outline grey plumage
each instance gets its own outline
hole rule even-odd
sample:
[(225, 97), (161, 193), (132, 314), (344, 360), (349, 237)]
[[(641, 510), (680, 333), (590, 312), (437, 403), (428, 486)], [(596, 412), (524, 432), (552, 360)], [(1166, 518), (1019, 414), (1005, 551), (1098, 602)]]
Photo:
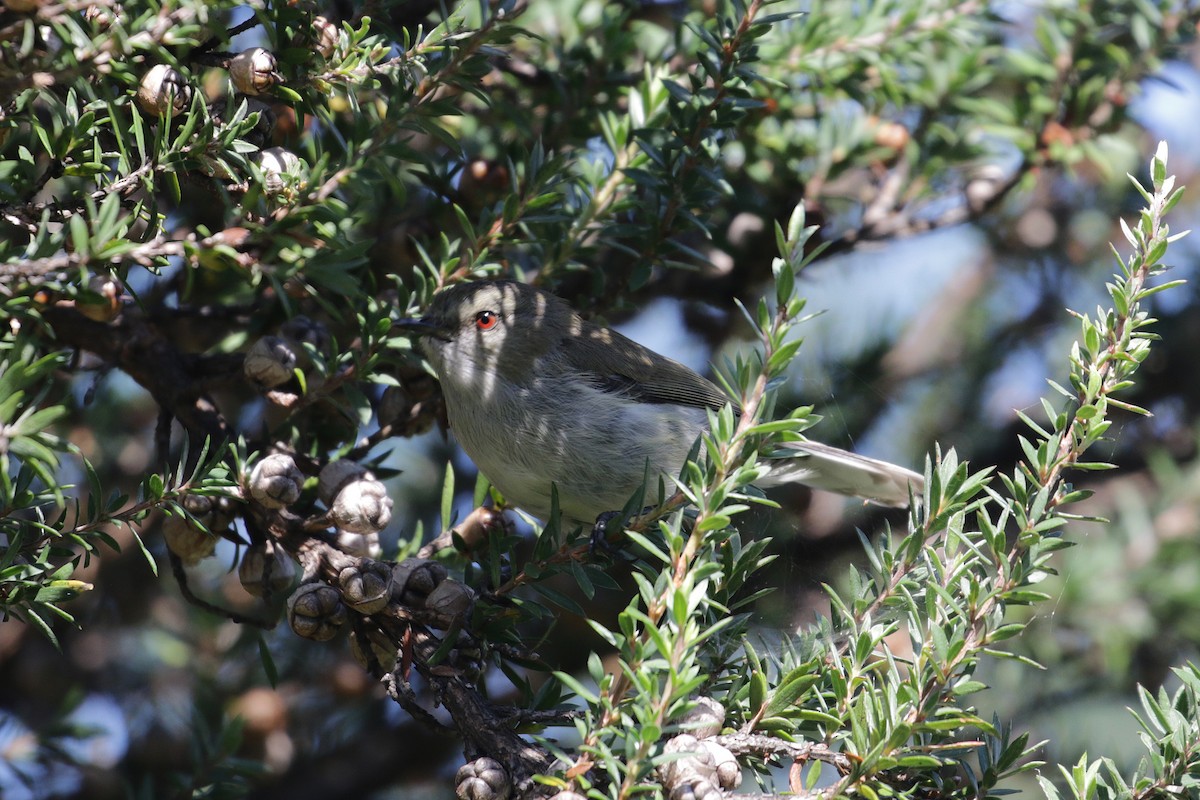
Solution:
[[(712, 383), (684, 365), (656, 353), (610, 329), (588, 323), (559, 298), (525, 284), (497, 281), (454, 285), (437, 294), (422, 320), (397, 323), (422, 336), (419, 344), (440, 377), (452, 431), (479, 468), (510, 501), (541, 519), (549, 514), (551, 484), (557, 484), (563, 515), (573, 522), (591, 524), (600, 513), (620, 509), (649, 473), (648, 497), (656, 491), (659, 475), (676, 476), (707, 419), (707, 410), (719, 410), (731, 401)], [(892, 506), (907, 506), (909, 486), (919, 493), (923, 478), (910, 470), (813, 442), (787, 444), (796, 457), (773, 458), (764, 485), (794, 481)]]

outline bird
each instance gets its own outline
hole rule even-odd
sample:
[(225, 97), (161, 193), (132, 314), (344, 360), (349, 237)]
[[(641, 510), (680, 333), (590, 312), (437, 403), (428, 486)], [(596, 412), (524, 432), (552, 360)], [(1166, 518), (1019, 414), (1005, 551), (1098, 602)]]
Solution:
[[(564, 524), (589, 525), (624, 506), (643, 486), (650, 501), (659, 503), (658, 486), (671, 486), (715, 412), (734, 402), (701, 374), (608, 328), (586, 320), (563, 299), (532, 285), (506, 279), (456, 283), (437, 292), (421, 317), (395, 320), (394, 327), (409, 335), (436, 373), (444, 398), (450, 429), (473, 462), (509, 503), (546, 522), (550, 517), (554, 489)], [(768, 473), (755, 484), (762, 487), (794, 482), (892, 507), (904, 507), (923, 489), (924, 476), (903, 467), (808, 440), (785, 443), (786, 455), (763, 460)]]

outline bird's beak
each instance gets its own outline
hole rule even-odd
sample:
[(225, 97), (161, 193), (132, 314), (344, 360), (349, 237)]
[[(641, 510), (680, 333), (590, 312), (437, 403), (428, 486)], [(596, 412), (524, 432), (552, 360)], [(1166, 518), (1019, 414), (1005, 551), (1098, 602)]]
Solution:
[(405, 332), (413, 337), (431, 336), (443, 341), (449, 341), (449, 337), (441, 326), (425, 318), (402, 318), (393, 321), (392, 329)]

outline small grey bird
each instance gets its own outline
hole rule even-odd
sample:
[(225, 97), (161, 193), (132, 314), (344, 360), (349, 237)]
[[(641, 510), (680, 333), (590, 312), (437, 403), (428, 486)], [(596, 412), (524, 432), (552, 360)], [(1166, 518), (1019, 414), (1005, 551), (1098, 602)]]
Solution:
[[(686, 366), (658, 354), (612, 330), (583, 320), (563, 299), (525, 284), (505, 280), (457, 284), (437, 293), (423, 318), (398, 320), (396, 326), (420, 337), (419, 345), (440, 379), (452, 432), (481, 471), (512, 503), (544, 521), (551, 510), (551, 486), (556, 483), (564, 522), (591, 525), (600, 515), (621, 509), (643, 483), (649, 464), (648, 500), (653, 501), (662, 474), (668, 487), (683, 465), (698, 435), (707, 428), (707, 411), (719, 410), (731, 401), (716, 386)], [(910, 489), (919, 494), (924, 478), (911, 470), (814, 442), (788, 443), (796, 457), (773, 458), (762, 486), (796, 482), (894, 507), (908, 506)]]

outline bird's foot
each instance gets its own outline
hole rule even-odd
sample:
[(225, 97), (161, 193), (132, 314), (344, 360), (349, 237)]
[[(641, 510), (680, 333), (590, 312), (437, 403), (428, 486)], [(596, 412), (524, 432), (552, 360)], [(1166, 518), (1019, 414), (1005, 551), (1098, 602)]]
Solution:
[[(620, 556), (629, 560), (634, 560), (627, 556), (621, 556), (621, 552), (626, 540), (618, 534), (624, 530), (626, 518), (632, 521), (651, 513), (656, 509), (652, 506), (647, 506), (631, 517), (626, 517), (627, 511), (615, 511), (605, 512), (598, 515), (592, 529), (589, 542), (589, 555), (594, 555), (597, 551), (601, 551), (615, 558)], [(613, 540), (609, 538), (610, 526), (615, 527)], [(620, 525), (612, 526), (613, 520), (620, 520)]]
[(612, 511), (604, 512), (597, 516), (590, 535), (588, 551), (590, 557), (599, 551), (612, 555), (619, 549), (618, 545), (611, 544), (608, 540), (608, 527), (612, 520), (621, 516), (623, 512)]

